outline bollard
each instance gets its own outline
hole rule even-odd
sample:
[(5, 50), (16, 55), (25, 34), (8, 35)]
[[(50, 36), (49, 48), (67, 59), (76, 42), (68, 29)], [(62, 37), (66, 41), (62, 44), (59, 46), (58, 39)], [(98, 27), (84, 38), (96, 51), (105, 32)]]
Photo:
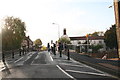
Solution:
[(3, 51), (2, 54), (2, 61), (5, 62), (5, 55)]
[(12, 51), (12, 58), (14, 58), (14, 51)]
[(20, 51), (19, 56), (21, 56), (21, 48)]
[(70, 60), (69, 48), (67, 54), (68, 52), (67, 56), (68, 54), (68, 60)]
[(60, 49), (60, 57), (62, 57), (62, 51)]
[(57, 45), (53, 44), (53, 52), (55, 56), (56, 54), (56, 46)]
[(62, 43), (59, 43), (59, 52), (60, 50), (59, 54), (60, 52), (60, 57), (62, 57), (62, 51), (63, 47)]
[(22, 51), (22, 52), (24, 56), (24, 48)]
[(24, 48), (24, 56), (26, 54), (26, 50)]

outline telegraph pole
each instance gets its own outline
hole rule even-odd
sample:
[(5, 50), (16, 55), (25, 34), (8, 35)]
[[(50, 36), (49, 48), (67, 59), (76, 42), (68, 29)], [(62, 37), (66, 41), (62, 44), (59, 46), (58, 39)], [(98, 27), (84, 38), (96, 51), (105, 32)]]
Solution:
[(120, 4), (119, 0), (114, 0), (114, 9), (115, 15), (116, 27), (117, 38), (118, 44), (118, 49), (119, 61), (120, 59)]

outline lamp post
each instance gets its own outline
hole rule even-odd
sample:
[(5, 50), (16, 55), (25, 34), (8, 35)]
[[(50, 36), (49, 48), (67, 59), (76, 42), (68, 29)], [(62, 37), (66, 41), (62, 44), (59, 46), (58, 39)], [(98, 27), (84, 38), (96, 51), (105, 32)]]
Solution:
[(3, 45), (2, 40), (3, 38), (2, 33), (3, 35), (3, 30), (1, 29), (3, 29), (1, 25), (0, 30), (1, 30), (0, 33), (0, 46), (1, 44), (0, 49), (1, 47), (0, 52), (0, 56), (2, 56), (1, 59), (2, 57), (2, 62), (5, 62), (5, 56), (4, 52), (5, 52), (3, 49)]
[(60, 39), (60, 28), (59, 24), (55, 23), (51, 23), (54, 25), (58, 25), (58, 39)]
[(118, 0), (114, 0), (114, 9), (115, 15), (116, 27), (117, 38), (118, 44), (118, 50), (119, 60), (120, 58), (120, 1)]

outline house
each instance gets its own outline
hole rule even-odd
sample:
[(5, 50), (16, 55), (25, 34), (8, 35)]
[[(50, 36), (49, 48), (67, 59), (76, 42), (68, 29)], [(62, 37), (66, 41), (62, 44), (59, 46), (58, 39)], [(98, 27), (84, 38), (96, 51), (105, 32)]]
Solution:
[[(80, 45), (80, 46), (89, 45), (98, 45), (98, 44), (103, 46), (104, 47), (99, 50), (101, 51), (105, 51), (106, 50), (106, 46), (104, 40), (104, 36), (88, 36), (88, 38), (85, 36), (81, 36), (77, 37), (69, 37), (71, 41), (72, 46), (73, 45), (77, 45), (75, 46)], [(90, 44), (85, 44), (86, 42), (87, 40), (89, 43)]]
[(27, 37), (25, 37), (22, 42), (21, 45), (22, 48), (31, 49), (33, 48), (33, 42), (30, 38), (29, 36)]

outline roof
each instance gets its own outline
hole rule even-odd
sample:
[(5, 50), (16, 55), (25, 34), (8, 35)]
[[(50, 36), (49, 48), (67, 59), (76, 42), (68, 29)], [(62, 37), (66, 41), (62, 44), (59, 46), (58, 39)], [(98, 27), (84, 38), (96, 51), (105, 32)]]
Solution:
[(26, 39), (24, 40), (27, 40), (31, 42), (32, 44), (33, 42), (30, 38), (29, 36), (24, 38)]
[[(88, 39), (91, 40), (104, 40), (104, 36), (89, 36)], [(86, 40), (86, 36), (80, 36), (78, 37), (68, 37), (72, 40)]]

